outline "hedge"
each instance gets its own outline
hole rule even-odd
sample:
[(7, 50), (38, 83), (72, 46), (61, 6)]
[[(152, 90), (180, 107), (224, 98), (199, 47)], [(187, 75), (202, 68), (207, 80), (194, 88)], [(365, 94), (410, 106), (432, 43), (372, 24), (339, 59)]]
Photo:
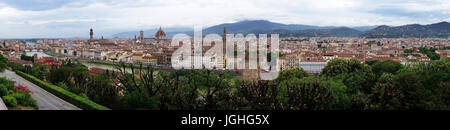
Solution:
[(39, 86), (45, 90), (66, 101), (82, 109), (91, 110), (110, 110), (110, 109), (104, 106), (98, 104), (92, 101), (77, 95), (62, 88), (49, 83), (43, 81), (35, 77), (19, 71), (16, 71), (17, 74), (31, 82)]

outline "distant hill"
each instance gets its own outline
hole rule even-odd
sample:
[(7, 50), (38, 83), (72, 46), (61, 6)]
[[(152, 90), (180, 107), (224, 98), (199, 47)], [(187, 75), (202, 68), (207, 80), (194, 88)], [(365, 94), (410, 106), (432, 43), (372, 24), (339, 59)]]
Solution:
[[(297, 24), (284, 24), (272, 22), (265, 20), (247, 20), (234, 23), (226, 23), (213, 26), (203, 29), (203, 35), (211, 34), (214, 33), (222, 35), (224, 27), (228, 33), (257, 34), (272, 34), (276, 33), (283, 37), (289, 36), (304, 37), (311, 37), (315, 36), (322, 37), (359, 37), (378, 38), (417, 37), (441, 37), (445, 38), (450, 36), (450, 26), (448, 22), (444, 22), (427, 25), (414, 24), (394, 27), (384, 25), (380, 26), (367, 26), (347, 27), (325, 26), (316, 26)], [(184, 33), (193, 36), (193, 29), (188, 27), (182, 27), (180, 28), (163, 28), (163, 29), (169, 37), (179, 33)], [(134, 32), (124, 32), (113, 35), (113, 37), (130, 38), (134, 37), (134, 35), (139, 35), (138, 31)], [(146, 37), (153, 37), (158, 28), (147, 30), (144, 31)]]
[(316, 29), (296, 30), (280, 30), (266, 31), (262, 31), (254, 34), (279, 34), (281, 38), (282, 37), (357, 37), (361, 34), (364, 32), (362, 32), (351, 28), (345, 27), (338, 27), (340, 28), (326, 29)]
[(434, 37), (447, 38), (450, 34), (450, 23), (446, 22), (442, 22), (438, 23), (427, 25), (412, 24), (408, 25), (392, 27), (384, 25), (378, 27), (367, 31), (363, 34), (361, 35), (362, 37), (375, 38), (391, 38), (412, 37)]
[(264, 20), (255, 20), (251, 21), (243, 21), (235, 23), (230, 23), (213, 26), (204, 30), (204, 34), (208, 34), (213, 33), (222, 34), (225, 27), (228, 34), (229, 33), (234, 33), (251, 34), (249, 33), (258, 34), (273, 34), (275, 33), (280, 34), (280, 37), (292, 36), (303, 37), (311, 37), (315, 36), (326, 37), (353, 37), (362, 34), (362, 32), (355, 29), (350, 28), (346, 27), (324, 26), (316, 26), (296, 24), (286, 24), (276, 23)]
[(284, 30), (296, 30), (317, 29), (326, 29), (337, 28), (335, 27), (323, 27), (306, 25), (296, 24), (286, 24), (276, 23), (265, 20), (245, 20), (247, 21), (243, 21), (234, 23), (230, 23), (222, 24), (210, 27), (204, 30), (205, 35), (206, 34), (215, 33), (222, 33), (224, 28), (226, 28), (228, 34), (229, 33), (241, 33), (245, 34), (252, 33), (260, 31)]
[(357, 27), (352, 27), (352, 29), (353, 29), (364, 32), (365, 31), (367, 31), (375, 28), (379, 26), (355, 26)]

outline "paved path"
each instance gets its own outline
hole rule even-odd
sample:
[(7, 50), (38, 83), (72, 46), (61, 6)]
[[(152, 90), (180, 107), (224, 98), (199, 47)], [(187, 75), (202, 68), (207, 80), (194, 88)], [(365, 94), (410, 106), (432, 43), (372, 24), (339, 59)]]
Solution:
[(8, 110), (8, 109), (2, 100), (1, 96), (0, 98), (0, 110)]
[(23, 85), (30, 89), (30, 90), (35, 93), (31, 96), (37, 101), (39, 109), (40, 110), (79, 110), (81, 109), (57, 97), (34, 84), (21, 77), (14, 72), (9, 70), (5, 70), (5, 71), (0, 73), (0, 77), (8, 77), (6, 78), (10, 80), (16, 82), (16, 86), (18, 84)]

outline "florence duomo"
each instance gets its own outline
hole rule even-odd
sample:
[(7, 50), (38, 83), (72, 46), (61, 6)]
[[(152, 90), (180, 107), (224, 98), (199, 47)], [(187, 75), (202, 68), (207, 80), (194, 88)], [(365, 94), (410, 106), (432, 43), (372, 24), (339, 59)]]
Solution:
[(144, 31), (142, 29), (139, 33), (139, 37), (136, 39), (135, 40), (136, 43), (147, 44), (154, 44), (152, 45), (158, 44), (162, 44), (170, 42), (170, 40), (171, 39), (167, 38), (166, 34), (163, 30), (162, 27), (159, 27), (159, 28), (156, 32), (154, 36), (155, 37), (147, 37), (147, 39), (144, 35)]

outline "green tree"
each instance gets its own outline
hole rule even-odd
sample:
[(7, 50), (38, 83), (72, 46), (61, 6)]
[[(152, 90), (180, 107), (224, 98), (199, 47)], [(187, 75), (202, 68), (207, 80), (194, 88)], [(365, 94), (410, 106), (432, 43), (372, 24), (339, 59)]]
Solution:
[(320, 80), (320, 83), (329, 88), (329, 90), (331, 90), (333, 96), (333, 100), (330, 103), (330, 109), (337, 110), (346, 110), (351, 108), (351, 98), (349, 93), (349, 89), (344, 83), (342, 80), (333, 78), (331, 79), (323, 78), (323, 76)]
[(292, 68), (294, 69), (289, 69), (281, 71), (278, 76), (276, 80), (279, 82), (280, 82), (291, 79), (292, 78), (296, 78), (300, 79), (304, 77), (307, 77), (308, 75), (308, 73), (302, 68)]
[(431, 100), (431, 91), (427, 90), (426, 88), (421, 82), (419, 75), (417, 75), (411, 72), (403, 72), (405, 73), (400, 73), (396, 78), (394, 83), (396, 87), (397, 86), (401, 88), (400, 89), (404, 95), (401, 99), (402, 105), (403, 106), (407, 109), (416, 109), (420, 110), (431, 109), (432, 107), (432, 102), (428, 102)]
[(239, 88), (239, 90), (238, 94), (233, 97), (231, 102), (230, 103), (234, 105), (239, 109), (243, 109), (264, 110), (279, 110), (283, 109), (279, 97), (278, 99), (279, 89), (277, 82), (265, 81), (258, 80), (260, 81), (243, 81)]
[(23, 60), (27, 61), (31, 61), (34, 62), (34, 57), (32, 56), (27, 56), (24, 54), (26, 53), (22, 54), (20, 59)]
[(48, 74), (48, 70), (46, 66), (39, 64), (33, 64), (32, 68), (31, 69), (31, 75), (32, 75), (40, 79), (45, 80)]
[(380, 76), (384, 73), (389, 73), (394, 74), (399, 70), (400, 70), (402, 66), (403, 65), (398, 62), (387, 60), (389, 61), (383, 61), (377, 62), (372, 65), (371, 64), (373, 72), (379, 76)]
[(67, 83), (69, 81), (70, 73), (69, 74), (68, 70), (61, 68), (55, 67), (57, 66), (52, 66), (50, 70), (49, 74), (47, 78), (52, 84), (57, 84), (61, 82)]
[(6, 69), (8, 62), (7, 64), (8, 59), (1, 54), (0, 55), (0, 72), (2, 72)]
[[(339, 108), (347, 108), (351, 106), (350, 109), (357, 109), (359, 110), (364, 109), (369, 109), (368, 104), (370, 103), (370, 99), (368, 95), (371, 91), (373, 86), (376, 81), (376, 75), (372, 72), (372, 68), (368, 65), (361, 62), (355, 59), (345, 60), (347, 59), (333, 59), (325, 66), (320, 75), (323, 79), (328, 80), (342, 81), (345, 85), (346, 89), (344, 90), (346, 91), (340, 90), (341, 95), (339, 98), (345, 99), (350, 98), (351, 105), (349, 105), (341, 104), (344, 105)], [(345, 100), (345, 103), (348, 103), (348, 100)], [(342, 89), (345, 87), (341, 86), (340, 88)], [(348, 96), (343, 96), (344, 93)]]
[(168, 74), (171, 75), (169, 80), (168, 75), (162, 75), (157, 81), (160, 86), (159, 97), (162, 99), (159, 106), (163, 109), (200, 110), (220, 110), (233, 109), (233, 107), (228, 103), (231, 92), (236, 86), (236, 82), (234, 78), (231, 74), (224, 72), (215, 72), (208, 70), (201, 71), (193, 70), (178, 70)]
[(14, 83), (10, 81), (7, 79), (5, 78), (7, 77), (0, 77), (0, 84), (4, 85), (8, 90), (10, 90), (14, 88)]
[(394, 110), (403, 109), (400, 101), (403, 96), (403, 94), (399, 87), (395, 86), (393, 82), (394, 75), (390, 73), (383, 73), (374, 87), (370, 96), (371, 96), (371, 106), (370, 104), (371, 109), (388, 110)]
[(448, 97), (442, 95), (449, 95), (448, 86), (446, 86), (450, 80), (450, 59), (449, 58), (436, 61), (432, 61), (428, 63), (420, 63), (406, 66), (402, 68), (396, 76), (394, 82), (396, 86), (400, 87), (402, 92), (405, 95), (402, 99), (403, 106), (407, 109), (418, 109), (422, 110), (427, 109), (448, 109), (448, 102), (444, 100)]
[(92, 81), (89, 82), (87, 88), (86, 92), (89, 99), (102, 105), (108, 106), (109, 108), (116, 109), (121, 109), (122, 107), (122, 103), (120, 97), (119, 91), (121, 91), (115, 86), (113, 86), (113, 78), (108, 75), (110, 74), (106, 73), (99, 76), (91, 77)]
[(18, 70), (19, 71), (25, 72), (23, 65), (19, 63), (12, 61), (8, 61), (8, 67), (12, 69), (14, 71)]
[(406, 49), (405, 48), (404, 53), (412, 53), (416, 50), (414, 49)]
[(126, 92), (125, 96), (123, 97), (124, 99), (124, 103), (125, 109), (129, 109), (146, 110), (157, 110), (158, 108), (156, 103), (155, 105), (156, 99), (157, 98), (148, 95), (148, 94), (141, 91), (133, 91), (129, 92)]
[(423, 54), (428, 55), (426, 56), (432, 60), (438, 60), (440, 59), (440, 55), (435, 52), (437, 49), (438, 48), (431, 48), (433, 47), (428, 48), (424, 47), (419, 47), (419, 52)]
[(79, 63), (73, 63), (69, 60), (70, 61), (64, 61), (62, 65), (60, 67), (54, 66), (51, 67), (48, 75), (47, 78), (52, 84), (57, 84), (61, 82), (63, 82), (68, 86), (68, 90), (74, 93), (79, 94), (83, 93), (87, 82), (86, 80), (88, 77), (88, 71), (89, 73), (88, 67), (83, 65)]
[(307, 78), (301, 79), (291, 79), (290, 81), (284, 82), (280, 84), (277, 98), (281, 105), (281, 109), (286, 110), (325, 110), (330, 108), (330, 104), (333, 100), (333, 96), (329, 86), (325, 86), (325, 84), (321, 84), (318, 80), (311, 77)]
[(337, 75), (345, 73), (346, 74), (358, 71), (362, 72), (371, 73), (372, 73), (372, 71), (371, 67), (366, 64), (360, 62), (359, 60), (353, 59), (348, 60), (346, 59), (337, 58), (330, 61), (327, 64), (322, 70), (320, 74), (321, 75), (329, 77), (337, 76)]
[(334, 59), (328, 62), (328, 64), (323, 68), (321, 74), (320, 72), (320, 76), (330, 78), (334, 78), (340, 80), (342, 80), (347, 87), (348, 87), (348, 91), (353, 94), (354, 94), (358, 91), (363, 91), (361, 92), (369, 93), (371, 89), (371, 88), (376, 80), (375, 74), (372, 72), (372, 68), (366, 64), (362, 63), (358, 60), (354, 59), (347, 60), (338, 58), (339, 59)]

